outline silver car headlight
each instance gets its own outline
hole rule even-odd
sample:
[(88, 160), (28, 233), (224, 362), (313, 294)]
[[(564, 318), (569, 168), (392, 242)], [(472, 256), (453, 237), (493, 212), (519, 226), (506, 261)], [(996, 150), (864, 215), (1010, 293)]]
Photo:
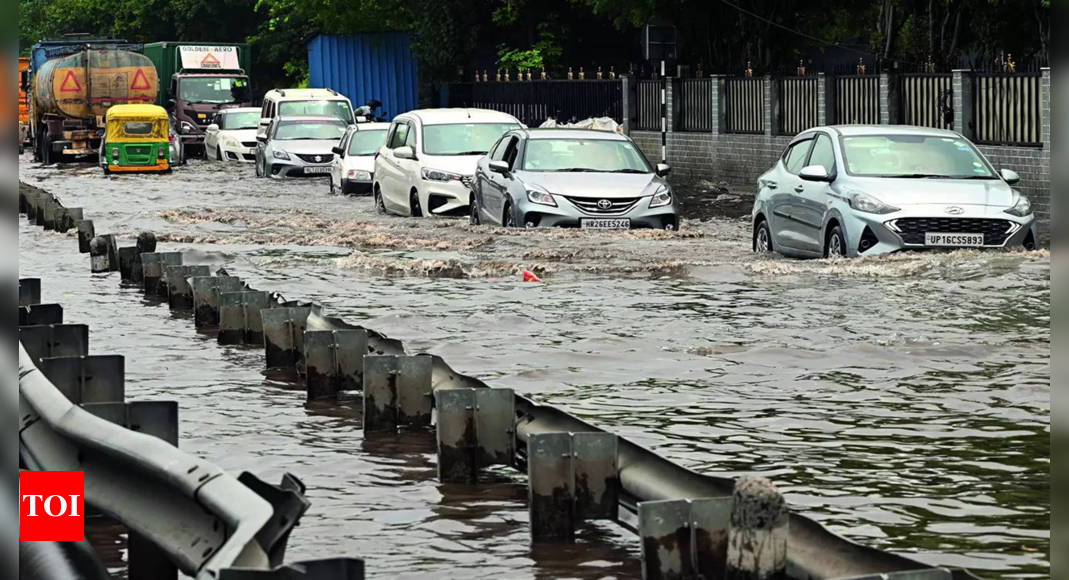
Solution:
[(286, 160), (290, 160), (289, 154), (284, 151), (278, 150), (273, 151), (273, 156), (275, 159)]
[(1015, 205), (1009, 209), (1005, 210), (1005, 213), (1018, 217), (1026, 217), (1032, 214), (1032, 207), (1030, 202), (1024, 195), (1019, 195)]
[(672, 194), (670, 188), (663, 186), (652, 196), (649, 206), (651, 209), (666, 206), (672, 203)]
[(235, 148), (240, 147), (240, 143), (236, 139), (232, 137), (226, 136), (221, 139), (221, 145), (227, 147)]
[(358, 181), (372, 181), (372, 173), (367, 171), (359, 170), (350, 170), (347, 175), (348, 179)]
[(856, 192), (849, 195), (849, 201), (851, 208), (862, 212), (882, 215), (900, 211), (900, 209), (889, 205), (865, 193)]
[(463, 177), (460, 175), (449, 172), (427, 168), (423, 168), (421, 172), (423, 180), (441, 182), (462, 181)]
[(552, 195), (546, 191), (536, 186), (528, 185), (526, 189), (528, 200), (532, 203), (549, 206), (556, 207), (557, 205)]

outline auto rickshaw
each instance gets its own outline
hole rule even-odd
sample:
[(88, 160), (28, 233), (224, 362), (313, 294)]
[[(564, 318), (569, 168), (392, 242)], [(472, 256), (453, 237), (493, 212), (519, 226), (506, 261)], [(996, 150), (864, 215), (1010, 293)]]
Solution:
[(153, 105), (117, 105), (108, 109), (105, 120), (106, 132), (101, 145), (100, 162), (106, 174), (117, 172), (157, 172), (166, 173), (171, 171), (170, 156), (170, 124), (167, 112), (161, 107)]

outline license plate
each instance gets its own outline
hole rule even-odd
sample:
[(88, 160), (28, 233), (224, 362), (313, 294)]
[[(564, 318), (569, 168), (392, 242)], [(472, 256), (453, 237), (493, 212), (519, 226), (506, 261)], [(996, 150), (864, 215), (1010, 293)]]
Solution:
[(630, 219), (582, 219), (580, 222), (580, 228), (585, 229), (615, 230), (618, 229), (630, 229), (631, 225)]
[(939, 233), (925, 233), (925, 245), (932, 247), (983, 247), (985, 239), (983, 234), (961, 234)]
[(331, 167), (304, 167), (304, 174), (329, 174), (331, 171)]

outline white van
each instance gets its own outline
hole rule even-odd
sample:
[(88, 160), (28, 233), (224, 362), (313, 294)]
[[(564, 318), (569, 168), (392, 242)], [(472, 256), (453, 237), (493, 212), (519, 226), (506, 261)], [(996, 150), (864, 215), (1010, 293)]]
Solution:
[(265, 95), (261, 111), (259, 133), (264, 134), (269, 124), (275, 119), (281, 116), (297, 116), (320, 115), (336, 116), (341, 119), (347, 124), (354, 124), (355, 120), (354, 110), (349, 99), (331, 89), (283, 89), (270, 91)]

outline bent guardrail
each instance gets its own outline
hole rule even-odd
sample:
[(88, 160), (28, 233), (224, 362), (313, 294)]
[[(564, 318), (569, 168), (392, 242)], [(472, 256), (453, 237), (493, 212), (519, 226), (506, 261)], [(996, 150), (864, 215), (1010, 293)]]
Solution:
[[(751, 477), (735, 479), (699, 474), (553, 406), (543, 404), (454, 371), (440, 356), (407, 354), (401, 341), (324, 314), (321, 306), (253, 290), (223, 270), (212, 276), (182, 264), (181, 255), (115, 251), (113, 236), (100, 236), (93, 271), (121, 270), (109, 262), (111, 255), (125, 255), (144, 264), (143, 277), (138, 281), (137, 268), (125, 269), (147, 294), (166, 299), (173, 309), (193, 309), (201, 331), (217, 320), (220, 344), (261, 344), (268, 368), (293, 368), (305, 381), (309, 399), (332, 399), (345, 390), (363, 390), (365, 434), (431, 427), (437, 430), (439, 479), (444, 482), (477, 484), (483, 467), (504, 464), (525, 472), (529, 479), (532, 539), (571, 539), (579, 521), (598, 519), (614, 521), (641, 536), (644, 578), (784, 577), (809, 580), (857, 578), (927, 580), (976, 577), (967, 571), (932, 567), (906, 557), (866, 547), (836, 535), (808, 517), (788, 512), (782, 497), (770, 481)], [(46, 193), (26, 197), (26, 205), (58, 203)]]

